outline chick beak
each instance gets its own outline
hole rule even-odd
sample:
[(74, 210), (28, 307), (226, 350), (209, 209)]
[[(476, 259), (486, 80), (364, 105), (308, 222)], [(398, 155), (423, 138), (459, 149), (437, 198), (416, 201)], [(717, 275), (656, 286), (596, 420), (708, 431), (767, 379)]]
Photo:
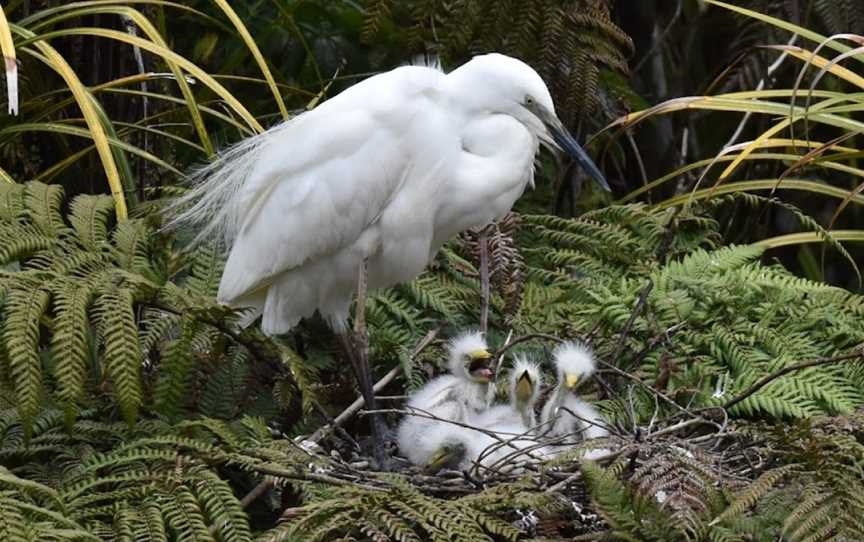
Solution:
[(469, 353), (468, 358), (468, 371), (471, 375), (471, 376), (480, 380), (491, 381), (494, 376), (494, 371), (490, 364), (492, 360), (492, 354), (485, 349), (483, 350), (477, 350)]
[(516, 396), (518, 401), (523, 402), (527, 402), (530, 398), (533, 392), (533, 383), (530, 374), (526, 371), (524, 371), (517, 381), (516, 388)]
[(431, 473), (435, 473), (444, 468), (456, 468), (466, 454), (466, 448), (461, 444), (450, 446), (444, 446), (435, 452), (424, 467), (424, 471)]
[(569, 373), (565, 375), (565, 384), (568, 389), (573, 390), (578, 386), (580, 380), (579, 375), (575, 374), (569, 374)]
[(590, 157), (578, 143), (559, 119), (551, 112), (543, 111), (540, 117), (556, 144), (563, 150), (568, 153), (603, 190), (611, 193), (611, 189), (604, 176)]

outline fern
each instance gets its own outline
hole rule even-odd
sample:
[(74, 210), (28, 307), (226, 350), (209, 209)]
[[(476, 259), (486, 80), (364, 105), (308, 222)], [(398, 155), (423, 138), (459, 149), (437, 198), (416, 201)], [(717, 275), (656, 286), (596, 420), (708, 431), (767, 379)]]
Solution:
[[(206, 386), (211, 374), (219, 374), (226, 350), (238, 351), (237, 337), (223, 334), (234, 315), (216, 306), (213, 299), (221, 272), (221, 255), (213, 248), (202, 248), (188, 260), (188, 272), (169, 282), (169, 265), (176, 259), (164, 237), (157, 236), (149, 223), (140, 219), (123, 221), (112, 228), (113, 208), (110, 198), (84, 195), (76, 197), (69, 206), (68, 223), (62, 214), (62, 188), (36, 183), (0, 189), (5, 204), (0, 236), (10, 241), (0, 249), (4, 264), (15, 264), (0, 275), (0, 374), (11, 383), (27, 436), (31, 421), (41, 412), (44, 395), (56, 400), (66, 412), (66, 423), (70, 425), (90, 391), (109, 389), (127, 423), (134, 423), (142, 409), (154, 404), (160, 412), (173, 417), (190, 404), (190, 393)], [(271, 362), (282, 364), (279, 348), (258, 336)], [(244, 388), (257, 383), (235, 381), (233, 399), (239, 399)], [(278, 380), (292, 384), (292, 377), (286, 372)], [(210, 365), (205, 371), (198, 365), (202, 360)], [(251, 363), (253, 358), (237, 358)], [(297, 389), (294, 383), (284, 389)]]
[(52, 339), (51, 349), (54, 354), (55, 375), (58, 399), (65, 404), (70, 417), (74, 417), (77, 408), (76, 404), (83, 396), (90, 357), (90, 328), (88, 318), (88, 311), (92, 298), (92, 291), (85, 283), (77, 286), (65, 284), (54, 292), (55, 320), (55, 329)]
[(10, 313), (4, 326), (5, 349), (7, 357), (6, 362), (10, 365), (7, 369), (15, 386), (18, 408), (22, 418), (27, 421), (25, 425), (25, 435), (29, 434), (31, 428), (29, 422), (39, 411), (41, 407), (42, 381), (42, 361), (39, 354), (40, 321), (50, 301), (50, 294), (43, 289), (35, 287), (28, 291), (18, 290), (9, 293), (5, 306)]

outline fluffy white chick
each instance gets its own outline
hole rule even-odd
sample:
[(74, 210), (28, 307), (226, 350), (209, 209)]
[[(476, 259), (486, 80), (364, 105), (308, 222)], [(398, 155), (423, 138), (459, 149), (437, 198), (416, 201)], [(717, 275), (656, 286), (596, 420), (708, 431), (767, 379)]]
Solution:
[(536, 415), (534, 411), (534, 406), (538, 400), (543, 382), (542, 373), (538, 365), (521, 356), (516, 356), (513, 367), (509, 372), (507, 393), (509, 401), (505, 404), (496, 405), (481, 413), (470, 421), (471, 425), (489, 430), (499, 430), (495, 427), (502, 424), (513, 426), (520, 423), (524, 426), (521, 432), (526, 432), (536, 425)]
[[(539, 397), (543, 381), (542, 374), (539, 366), (523, 357), (517, 357), (508, 379), (508, 403), (495, 406), (471, 419), (470, 424), (481, 429), (494, 432), (495, 436), (479, 431), (465, 442), (466, 462), (462, 466), (469, 466), (478, 459), (482, 465), (489, 466), (517, 451), (537, 444), (531, 433), (536, 424), (536, 415), (533, 408)], [(537, 453), (530, 455), (520, 455), (518, 460), (524, 460), (530, 457), (537, 457)]]
[(450, 374), (433, 379), (416, 392), (405, 405), (408, 409), (432, 415), (442, 420), (429, 419), (423, 416), (408, 415), (404, 417), (397, 430), (397, 441), (402, 454), (415, 465), (433, 465), (448, 462), (453, 454), (451, 448), (457, 449), (465, 437), (458, 427), (443, 420), (465, 423), (488, 408), (487, 391), (494, 376), (493, 358), (481, 333), (477, 332), (466, 332), (451, 340), (448, 349), (449, 354), (448, 365)]
[(579, 384), (591, 376), (597, 367), (590, 348), (575, 342), (565, 342), (558, 346), (553, 353), (558, 382), (542, 410), (541, 417), (547, 436), (565, 436), (576, 435), (584, 440), (607, 436), (608, 432), (604, 427), (604, 420), (596, 409), (576, 395), (576, 390)]

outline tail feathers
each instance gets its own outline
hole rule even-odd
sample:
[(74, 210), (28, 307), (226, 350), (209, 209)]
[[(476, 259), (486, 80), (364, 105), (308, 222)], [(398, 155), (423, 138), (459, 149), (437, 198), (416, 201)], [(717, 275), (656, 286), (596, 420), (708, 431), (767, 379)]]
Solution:
[(262, 315), (264, 310), (267, 296), (267, 287), (255, 291), (243, 297), (233, 300), (218, 299), (219, 302), (243, 310), (238, 322), (241, 327), (247, 327), (253, 323), (256, 319)]

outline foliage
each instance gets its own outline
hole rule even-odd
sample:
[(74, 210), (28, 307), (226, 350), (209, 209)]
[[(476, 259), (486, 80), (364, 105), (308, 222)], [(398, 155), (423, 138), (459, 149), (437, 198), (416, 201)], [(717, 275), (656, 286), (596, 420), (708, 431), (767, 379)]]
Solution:
[(110, 197), (80, 195), (69, 204), (68, 222), (61, 213), (62, 187), (32, 182), (25, 185), (0, 185), (2, 217), (0, 239), (3, 246), (0, 277), (0, 309), (3, 325), (0, 373), (14, 390), (26, 437), (47, 396), (62, 408), (70, 422), (93, 390), (109, 390), (127, 423), (133, 423), (144, 405), (171, 419), (187, 408), (217, 416), (234, 417), (251, 388), (257, 390), (262, 383), (254, 376), (249, 347), (258, 355), (276, 362), (278, 371), (269, 378), (291, 378), (285, 370), (296, 360), (288, 350), (247, 333), (247, 337), (229, 330), (233, 315), (213, 302), (221, 270), (221, 256), (214, 250), (203, 246), (179, 266), (175, 255), (146, 219), (133, 219), (113, 224), (113, 206)]
[[(547, 332), (561, 337), (592, 335), (601, 358), (629, 371), (682, 404), (720, 406), (771, 373), (803, 361), (843, 354), (864, 343), (864, 299), (847, 291), (796, 277), (782, 268), (756, 262), (765, 250), (757, 245), (712, 248), (718, 240), (717, 223), (703, 217), (632, 205), (612, 206), (569, 220), (546, 215), (522, 215), (516, 246), (533, 248), (520, 250), (525, 268), (516, 279), (505, 282), (497, 291), (522, 291), (521, 302), (515, 305), (499, 294), (492, 297), (492, 328), (510, 327), (517, 336)], [(849, 364), (800, 370), (784, 376), (731, 408), (731, 414), (759, 417), (805, 417), (820, 413), (847, 413), (863, 403), (861, 371)], [(397, 306), (401, 294), (405, 310), (384, 327), (418, 329), (415, 341), (420, 337), (424, 319), (412, 316), (411, 304), (424, 299), (440, 300), (422, 307), (424, 316), (438, 310), (441, 319), (460, 325), (471, 325), (479, 300), (475, 289), (466, 314), (456, 316), (445, 300), (462, 301), (473, 294), (458, 283), (461, 275), (477, 276), (474, 266), (466, 268), (457, 243), (455, 252), (444, 251), (437, 267), (407, 287), (386, 295)], [(623, 415), (627, 404), (613, 401), (608, 405), (614, 418)], [(634, 392), (639, 401), (654, 401), (643, 389)], [(470, 257), (471, 243), (467, 241), (465, 255)], [(639, 411), (648, 419), (652, 410)]]
[[(864, 82), (860, 75), (861, 54), (850, 53), (861, 39), (849, 31), (862, 31), (856, 16), (861, 8), (846, 2), (807, 2), (810, 8), (801, 10), (799, 2), (768, 1), (726, 2), (708, 0), (700, 20), (713, 32), (711, 40), (731, 42), (727, 58), (719, 59), (711, 82), (688, 90), (689, 96), (676, 95), (657, 105), (622, 117), (611, 126), (627, 133), (644, 120), (655, 119), (648, 131), (674, 122), (667, 115), (687, 109), (695, 113), (687, 116), (683, 152), (690, 148), (708, 152), (708, 159), (676, 158), (673, 170), (651, 180), (643, 175), (644, 185), (630, 192), (621, 202), (647, 197), (662, 206), (683, 205), (728, 194), (761, 193), (797, 206), (812, 216), (819, 216), (825, 230), (837, 229), (836, 240), (859, 242), (864, 238), (860, 228), (862, 172), (856, 161), (862, 126), (856, 115)], [(746, 241), (759, 240), (767, 246), (797, 246), (778, 252), (788, 266), (797, 267), (810, 278), (824, 280), (828, 271), (832, 282), (853, 289), (861, 289), (860, 273), (852, 262), (855, 274), (849, 274), (846, 253), (820, 255), (802, 244), (813, 242), (814, 236), (778, 236), (794, 218), (783, 206), (762, 207), (757, 219), (738, 208), (723, 215), (726, 230)], [(844, 33), (828, 37), (801, 25), (805, 22), (814, 25), (818, 22), (825, 29)], [(860, 246), (850, 246), (848, 250), (860, 261)], [(689, 21), (688, 32), (698, 32), (696, 23)], [(710, 123), (712, 130), (696, 129)]]
[[(0, 451), (9, 469), (0, 468), (0, 486), (4, 500), (0, 515), (11, 539), (28, 539), (37, 534), (53, 539), (122, 540), (132, 537), (137, 540), (253, 540), (248, 518), (233, 489), (249, 476), (244, 473), (271, 464), (297, 463), (296, 450), (288, 441), (275, 442), (270, 437), (270, 431), (259, 419), (245, 418), (233, 423), (210, 419), (187, 422), (171, 426), (162, 422), (146, 422), (131, 431), (125, 424), (99, 422), (95, 412), (84, 415), (68, 429), (64, 427), (62, 412), (53, 411), (41, 416), (30, 445), (23, 445), (20, 440), (22, 429), (11, 410), (2, 410), (3, 431), (0, 435)], [(233, 471), (230, 477), (219, 467)]]
[[(536, 68), (548, 83), (558, 109), (566, 122), (573, 123), (577, 120), (589, 120), (598, 109), (607, 105), (601, 95), (601, 69), (613, 70), (619, 74), (627, 71), (626, 57), (633, 47), (631, 41), (612, 21), (609, 2), (605, 0), (521, 1), (466, 0), (451, 2), (436, 0), (413, 0), (409, 2), (395, 2), (391, 0), (368, 0), (364, 32), (367, 40), (377, 39), (431, 45), (433, 53), (441, 55), (448, 62), (463, 61), (473, 55), (486, 52), (500, 52), (521, 58)], [(408, 25), (400, 26), (399, 21), (410, 20)]]

